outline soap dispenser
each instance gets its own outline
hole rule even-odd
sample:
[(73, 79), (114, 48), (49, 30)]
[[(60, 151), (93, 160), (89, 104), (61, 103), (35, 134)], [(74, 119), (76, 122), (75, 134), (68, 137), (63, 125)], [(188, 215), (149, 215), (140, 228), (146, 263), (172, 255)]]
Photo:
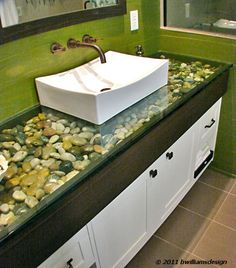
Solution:
[(137, 45), (136, 48), (136, 55), (139, 56), (143, 56), (144, 55), (144, 51), (142, 45)]

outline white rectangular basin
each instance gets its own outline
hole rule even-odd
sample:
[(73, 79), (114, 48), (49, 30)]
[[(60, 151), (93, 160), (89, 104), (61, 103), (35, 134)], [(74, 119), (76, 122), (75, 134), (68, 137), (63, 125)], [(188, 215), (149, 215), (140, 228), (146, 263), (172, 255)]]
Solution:
[(4, 156), (2, 155), (0, 155), (0, 182), (5, 175), (8, 168), (8, 163)]
[(106, 56), (107, 63), (101, 64), (99, 57), (83, 65), (65, 72), (43, 77), (36, 78), (36, 85), (39, 97), (40, 103), (45, 106), (73, 115), (77, 117), (99, 125), (103, 123), (117, 114), (155, 91), (166, 84), (168, 79), (168, 60), (134, 56), (112, 51), (107, 51)]

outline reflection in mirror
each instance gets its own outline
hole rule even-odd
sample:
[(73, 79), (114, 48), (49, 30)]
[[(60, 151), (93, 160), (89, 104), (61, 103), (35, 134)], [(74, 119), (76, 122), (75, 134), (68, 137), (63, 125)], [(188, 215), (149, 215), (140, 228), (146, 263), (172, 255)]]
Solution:
[(214, 1), (216, 0), (193, 0), (189, 1), (183, 0), (164, 0), (164, 18), (165, 24), (164, 26), (190, 30), (201, 31), (210, 33), (214, 33), (233, 36), (234, 39), (236, 35), (236, 1), (234, 0)]
[(53, 16), (65, 14), (83, 10), (90, 9), (112, 6), (116, 5), (119, 2), (116, 0), (0, 0), (0, 12), (2, 27), (6, 27), (18, 24), (36, 20)]
[[(107, 18), (126, 14), (127, 11), (126, 6), (126, 0), (0, 0), (0, 44), (2, 44), (28, 36), (76, 24), (94, 20)], [(29, 18), (23, 20), (23, 12), (25, 12), (23, 8), (19, 8), (18, 1), (25, 5), (29, 9), (34, 10), (34, 16), (32, 16), (32, 12), (28, 12), (33, 20), (29, 22)], [(68, 4), (73, 1), (77, 3), (77, 8)], [(43, 15), (39, 11), (42, 9), (48, 13)], [(79, 2), (82, 1), (82, 9), (79, 10)], [(65, 7), (59, 10), (55, 7)], [(57, 13), (53, 13), (52, 10), (57, 10)], [(36, 14), (38, 17), (34, 18)]]

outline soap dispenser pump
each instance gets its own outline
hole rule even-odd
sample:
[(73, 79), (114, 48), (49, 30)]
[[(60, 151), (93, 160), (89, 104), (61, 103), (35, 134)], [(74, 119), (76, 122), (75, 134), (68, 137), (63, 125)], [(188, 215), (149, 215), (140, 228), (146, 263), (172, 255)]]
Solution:
[(144, 51), (142, 45), (137, 45), (136, 48), (136, 55), (139, 56), (143, 56), (144, 55)]

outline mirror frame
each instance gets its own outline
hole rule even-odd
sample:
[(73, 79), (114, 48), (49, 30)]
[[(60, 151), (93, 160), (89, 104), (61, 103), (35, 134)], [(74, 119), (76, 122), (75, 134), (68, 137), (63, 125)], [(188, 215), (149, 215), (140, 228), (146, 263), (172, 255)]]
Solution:
[(118, 0), (118, 5), (104, 7), (85, 10), (77, 11), (70, 13), (54, 16), (33, 21), (19, 24), (3, 28), (0, 20), (0, 45), (5, 43), (25, 37), (36, 34), (72, 25), (89, 21), (99, 19), (126, 14), (127, 11), (126, 6), (126, 0)]

